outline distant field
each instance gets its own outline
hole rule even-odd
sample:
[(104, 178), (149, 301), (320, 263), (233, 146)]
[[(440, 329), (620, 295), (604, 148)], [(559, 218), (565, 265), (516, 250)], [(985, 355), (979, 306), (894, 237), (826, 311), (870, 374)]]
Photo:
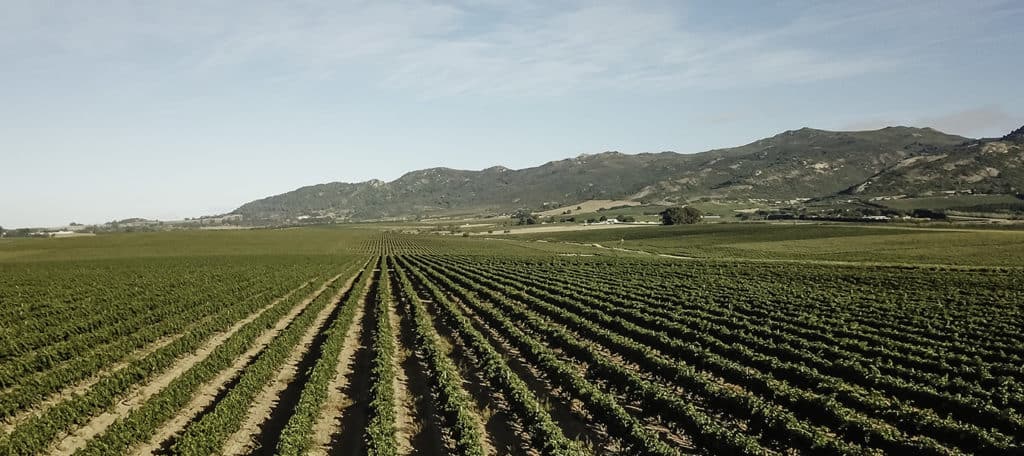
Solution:
[(876, 203), (896, 209), (910, 210), (917, 209), (944, 210), (960, 208), (967, 208), (980, 205), (1003, 204), (1022, 204), (1024, 201), (1011, 195), (957, 195), (953, 196), (912, 198), (878, 201)]
[(61, 261), (123, 258), (282, 254), (287, 255), (340, 253), (352, 248), (351, 239), (372, 236), (377, 230), (346, 229), (344, 236), (339, 237), (339, 230), (331, 228), (298, 228), (290, 229), (219, 230), (215, 231), (197, 230), (165, 232), (119, 234), (107, 234), (85, 237), (0, 239), (0, 261), (39, 261), (52, 260)]
[(1024, 231), (959, 228), (922, 228), (891, 226), (780, 224), (712, 224), (603, 231), (516, 235), (517, 239), (596, 243), (601, 245), (683, 256), (713, 258), (803, 260), (822, 260), (905, 264), (910, 263), (965, 265), (1024, 266)]
[(565, 211), (569, 211), (573, 214), (578, 213), (591, 213), (596, 212), (601, 209), (609, 209), (613, 207), (630, 206), (637, 206), (641, 203), (633, 201), (601, 200), (589, 200), (576, 204), (568, 205), (561, 207), (540, 212), (536, 215), (545, 216), (561, 216)]
[[(988, 230), (926, 230), (886, 226), (730, 224), (632, 228), (500, 236), (405, 235), (365, 225), (350, 227), (117, 234), (81, 238), (0, 240), (0, 455), (226, 454), (347, 455), (741, 455), (1021, 454), (1024, 419), (1024, 268), (964, 268), (921, 266), (912, 263), (1020, 266), (1023, 232)], [(680, 254), (698, 258), (667, 258), (653, 253)]]

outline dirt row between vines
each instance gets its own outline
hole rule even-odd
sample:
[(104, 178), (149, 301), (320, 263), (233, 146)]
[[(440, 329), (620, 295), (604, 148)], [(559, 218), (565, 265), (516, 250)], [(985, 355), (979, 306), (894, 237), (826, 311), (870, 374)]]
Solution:
[[(173, 343), (193, 328), (196, 324), (192, 324), (177, 334), (162, 337), (127, 355), (120, 360), (106, 367), (89, 377), (75, 384), (67, 386), (58, 391), (51, 394), (36, 404), (20, 411), (0, 424), (0, 434), (7, 434), (20, 424), (44, 413), (50, 408), (62, 402), (75, 395), (83, 394), (104, 378), (123, 369), (132, 363), (147, 356), (164, 347)], [(261, 313), (314, 282), (310, 280), (291, 290), (271, 303), (257, 310), (256, 313)], [(248, 299), (258, 299), (257, 295)]]
[(274, 377), (255, 398), (241, 427), (227, 441), (222, 453), (226, 455), (239, 455), (250, 454), (258, 450), (264, 454), (269, 454), (277, 446), (277, 441), (308, 378), (308, 371), (319, 357), (319, 346), (326, 337), (326, 331), (341, 309), (344, 299), (352, 290), (354, 283), (365, 270), (365, 264), (331, 299), (332, 304), (325, 307), (316, 317), (310, 327), (299, 341), (298, 348), (291, 353)]
[[(118, 419), (128, 415), (131, 411), (139, 407), (166, 387), (183, 372), (206, 359), (212, 352), (246, 324), (256, 319), (273, 305), (268, 305), (234, 324), (227, 330), (212, 337), (196, 351), (178, 360), (171, 368), (142, 386), (136, 388), (109, 410), (95, 417), (86, 424), (63, 438), (49, 452), (56, 455), (70, 455), (83, 446), (91, 439), (99, 435)], [(292, 309), (286, 316), (282, 318), (272, 330), (266, 332), (258, 338), (254, 347), (240, 358), (238, 362), (215, 380), (219, 380), (229, 372), (233, 372), (236, 367), (240, 369), (253, 356), (306, 307), (314, 299), (326, 290), (329, 285), (340, 278), (342, 273), (327, 280), (315, 291)], [(180, 413), (172, 422), (177, 422), (184, 416)], [(165, 426), (156, 434), (162, 436)], [(206, 386), (200, 391), (205, 392)], [(274, 302), (279, 302), (283, 297)], [(202, 392), (197, 397), (203, 396)]]
[[(167, 422), (142, 446), (133, 450), (132, 455), (144, 455), (155, 454), (171, 445), (176, 437), (193, 421), (203, 413), (215, 405), (216, 401), (236, 379), (244, 368), (252, 362), (259, 353), (318, 297), (333, 283), (344, 274), (340, 274), (328, 280), (294, 307), (269, 330), (260, 335), (249, 350), (244, 353), (231, 366), (220, 373), (212, 380), (203, 385), (189, 403), (174, 418)], [(349, 288), (353, 279), (349, 281), (343, 289)]]
[(585, 407), (546, 376), (539, 367), (533, 364), (496, 329), (492, 327), (464, 303), (450, 296), (453, 301), (457, 303), (461, 312), (469, 318), (478, 331), (482, 333), (496, 350), (502, 354), (512, 371), (526, 383), (542, 403), (547, 404), (548, 411), (567, 437), (580, 442), (586, 447), (591, 447), (599, 453), (619, 453), (618, 444), (588, 412)]
[(366, 425), (369, 390), (369, 373), (372, 356), (371, 347), (372, 331), (367, 329), (372, 327), (372, 313), (367, 311), (367, 306), (373, 302), (380, 270), (374, 266), (365, 286), (367, 291), (357, 305), (352, 325), (349, 329), (338, 357), (338, 371), (328, 386), (328, 395), (313, 428), (313, 441), (310, 454), (317, 455), (339, 454), (343, 455), (358, 454), (363, 451), (363, 442), (362, 435)]
[[(418, 424), (415, 416), (414, 403), (415, 397), (411, 396), (409, 381), (409, 374), (405, 368), (410, 357), (410, 349), (403, 342), (401, 335), (403, 320), (396, 311), (396, 307), (399, 297), (393, 285), (391, 295), (393, 299), (388, 304), (388, 317), (395, 343), (396, 349), (393, 361), (395, 372), (392, 386), (394, 390), (395, 406), (395, 425), (397, 448), (397, 454), (401, 456), (413, 453), (413, 437), (416, 432), (414, 428)], [(389, 269), (387, 273), (391, 274), (391, 285), (396, 284), (397, 278), (393, 276), (393, 271)]]
[[(490, 394), (498, 394), (482, 379), (463, 368), (466, 352), (437, 328), (439, 324), (431, 313), (428, 308), (432, 301), (420, 298), (421, 290), (416, 289), (415, 281), (412, 281), (415, 296), (425, 308), (427, 326), (436, 336), (445, 356), (450, 359), (459, 371), (463, 388), (472, 402), (470, 407), (478, 422), (478, 427), (483, 433), (481, 441), (485, 454), (491, 455), (498, 454), (494, 441), (506, 442), (515, 439), (507, 424), (508, 415), (500, 411), (496, 402), (490, 400)], [(413, 318), (411, 304), (413, 296), (406, 296), (401, 287), (395, 287), (400, 289), (394, 295), (402, 297), (396, 303), (399, 314), (404, 322), (400, 336), (403, 344), (410, 348), (411, 353), (406, 361), (405, 369), (410, 373), (411, 385), (422, 385), (422, 391), (412, 393), (416, 399), (416, 412), (419, 422), (426, 425), (413, 442), (417, 454), (440, 454), (446, 451), (445, 445), (454, 445), (453, 436), (443, 429), (440, 420), (432, 420), (428, 418), (439, 414), (433, 402), (430, 389), (429, 368), (419, 352), (415, 349), (416, 339), (412, 322)], [(505, 448), (505, 454), (515, 454), (509, 448)], [(499, 430), (500, 425), (507, 426)]]
[(450, 452), (454, 444), (449, 433), (444, 429), (439, 412), (436, 408), (427, 365), (417, 352), (417, 344), (413, 329), (410, 298), (405, 296), (395, 269), (390, 269), (393, 301), (389, 307), (391, 322), (397, 340), (396, 375), (394, 387), (398, 408), (396, 427), (398, 434), (398, 455), (421, 454), (444, 454)]
[(476, 358), (463, 336), (443, 319), (437, 317), (440, 304), (433, 301), (431, 296), (417, 279), (409, 275), (414, 289), (425, 306), (435, 333), (439, 336), (448, 356), (458, 368), (461, 376), (464, 380), (463, 386), (473, 401), (473, 410), (481, 422), (481, 427), (484, 431), (483, 441), (487, 454), (531, 455), (539, 454), (530, 446), (530, 436), (524, 430), (521, 424), (511, 411), (510, 406), (501, 392), (495, 389), (475, 366)]
[[(570, 405), (561, 412), (557, 407), (551, 410), (552, 416), (563, 425), (563, 429), (568, 437), (598, 445), (599, 452), (620, 452), (619, 442), (607, 433), (603, 424), (593, 418), (582, 403), (572, 398), (569, 394), (550, 384), (545, 375), (519, 354), (519, 350), (511, 345), (503, 334), (502, 334), (466, 303), (453, 296), (451, 298), (460, 308), (479, 327), (488, 329), (484, 333), (509, 356), (510, 365), (519, 373), (515, 365), (519, 364), (536, 378), (538, 383), (531, 382), (520, 374), (523, 379), (528, 381), (534, 391), (546, 390), (549, 395)], [(655, 433), (665, 442), (687, 453), (699, 452), (690, 436), (673, 424), (665, 422), (656, 417), (643, 416), (642, 411), (644, 406), (642, 402), (633, 400), (601, 380), (588, 379), (593, 384), (614, 397), (618, 404), (632, 413), (642, 422), (647, 429)], [(552, 350), (558, 358), (567, 363), (576, 370), (579, 375), (586, 377), (587, 363), (572, 356), (553, 346), (543, 337), (533, 334), (537, 341)], [(599, 353), (616, 363), (643, 374), (643, 369), (625, 359), (617, 353), (600, 344), (595, 343)], [(578, 339), (593, 342), (583, 335), (563, 325), (557, 324)], [(512, 324), (525, 333), (531, 334), (529, 327), (513, 319)], [(481, 302), (494, 306), (490, 299), (477, 295)], [(528, 307), (523, 301), (515, 301), (520, 305)], [(685, 395), (685, 390), (676, 392)], [(655, 377), (648, 380), (658, 381)], [(584, 432), (576, 435), (580, 431)]]

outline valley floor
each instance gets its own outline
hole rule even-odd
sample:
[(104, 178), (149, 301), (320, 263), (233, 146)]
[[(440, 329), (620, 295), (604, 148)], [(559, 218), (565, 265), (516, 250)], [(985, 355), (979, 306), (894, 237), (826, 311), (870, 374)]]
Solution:
[(1013, 454), (1024, 450), (1024, 268), (1019, 254), (1024, 233), (983, 230), (951, 231), (835, 226), (699, 226), (480, 237), (407, 235), (379, 230), (333, 228), (113, 235), (71, 239), (31, 239), (0, 246), (0, 454), (375, 454), (379, 455), (688, 454)]

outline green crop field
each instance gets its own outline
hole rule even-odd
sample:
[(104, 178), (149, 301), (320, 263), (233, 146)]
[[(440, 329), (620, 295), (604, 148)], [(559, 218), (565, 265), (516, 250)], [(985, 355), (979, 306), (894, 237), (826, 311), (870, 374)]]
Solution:
[(1004, 204), (1009, 205), (1020, 205), (1023, 201), (1011, 195), (955, 195), (951, 196), (908, 198), (878, 201), (879, 204), (892, 208), (908, 210), (922, 208), (920, 209), (942, 210), (970, 208), (975, 206)]
[(0, 455), (218, 454), (703, 455), (1021, 454), (1024, 445), (1024, 232), (831, 225), (720, 224), (484, 237), (402, 235), (372, 227), (115, 234), (63, 239), (1, 239), (0, 249)]
[(792, 261), (824, 261), (891, 264), (921, 264), (975, 266), (1024, 266), (1024, 230), (965, 228), (921, 228), (892, 225), (809, 224), (775, 223), (771, 224), (708, 224), (667, 227), (644, 227), (625, 229), (526, 234), (513, 236), (515, 240), (590, 244), (662, 254), (711, 259), (746, 259)]

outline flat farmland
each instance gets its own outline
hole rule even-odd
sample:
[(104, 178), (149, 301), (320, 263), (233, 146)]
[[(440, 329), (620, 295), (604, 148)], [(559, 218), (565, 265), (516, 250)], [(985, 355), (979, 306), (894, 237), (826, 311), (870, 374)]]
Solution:
[[(951, 232), (903, 233), (917, 248), (901, 250), (878, 240), (893, 231), (838, 227), (812, 232), (783, 227), (703, 227), (511, 236), (511, 240), (405, 235), (370, 229), (304, 229), (136, 234), (0, 242), (0, 454), (262, 454), (485, 455), (584, 454), (727, 455), (1014, 454), (1024, 442), (1024, 268), (1007, 233), (983, 233), (985, 242), (959, 244), (964, 261), (946, 261), (941, 252)], [(841, 235), (859, 248), (832, 248), (850, 262), (826, 263), (805, 245), (834, 246)], [(691, 260), (657, 256), (668, 252), (704, 254)], [(987, 264), (980, 250), (1004, 245)], [(742, 243), (758, 255), (728, 255)], [(891, 265), (866, 260), (882, 254)], [(601, 242), (622, 250), (587, 247)]]

